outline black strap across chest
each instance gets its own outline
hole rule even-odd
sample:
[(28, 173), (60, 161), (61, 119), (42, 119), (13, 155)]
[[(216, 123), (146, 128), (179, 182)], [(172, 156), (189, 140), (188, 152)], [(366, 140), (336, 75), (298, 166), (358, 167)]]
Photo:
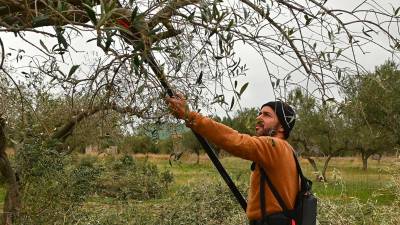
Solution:
[[(293, 210), (289, 210), (278, 191), (273, 184), (266, 173), (263, 167), (259, 164), (258, 165), (258, 166), (260, 170), (260, 204), (262, 216), (262, 218), (264, 218), (266, 214), (265, 195), (265, 190), (264, 186), (265, 182), (266, 182), (274, 196), (283, 210), (283, 213), (287, 216), (291, 218), (293, 218), (294, 217)], [(294, 152), (293, 153), (293, 154), (295, 161), (298, 174), (300, 176), (301, 182), (301, 192), (309, 189), (309, 180), (306, 178), (304, 176), (297, 158)], [(255, 168), (255, 164), (254, 161), (250, 169), (254, 170)]]

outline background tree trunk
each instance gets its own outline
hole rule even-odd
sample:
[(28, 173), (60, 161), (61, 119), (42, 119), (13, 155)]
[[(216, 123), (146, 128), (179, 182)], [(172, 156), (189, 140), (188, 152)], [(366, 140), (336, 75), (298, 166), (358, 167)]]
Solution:
[(5, 122), (3, 118), (0, 118), (0, 171), (2, 175), (6, 181), (6, 194), (3, 209), (2, 225), (11, 225), (15, 219), (18, 215), (20, 209), (21, 203), (20, 195), (19, 186), (16, 175), (12, 167), (5, 151), (7, 143), (6, 138), (4, 131)]
[(370, 156), (370, 154), (367, 154), (367, 153), (363, 151), (362, 154), (362, 164), (363, 162), (362, 170), (365, 171), (368, 169), (368, 159)]
[(322, 168), (321, 174), (322, 178), (321, 178), (322, 180), (320, 181), (325, 181), (325, 182), (327, 181), (326, 176), (326, 171), (328, 167), (329, 162), (333, 156), (331, 155), (329, 155), (326, 160), (325, 159), (323, 170)]
[(324, 180), (323, 176), (322, 176), (320, 171), (318, 169), (317, 165), (315, 161), (312, 157), (308, 156), (304, 157), (306, 158), (312, 167), (314, 172), (315, 172), (316, 176), (315, 179), (320, 182)]
[(309, 162), (312, 167), (314, 171), (315, 172), (319, 172), (318, 169), (318, 168), (314, 159), (309, 156), (308, 156), (306, 157), (305, 157)]
[(199, 164), (200, 156), (200, 150), (196, 150), (197, 159), (196, 160), (196, 164), (198, 165)]

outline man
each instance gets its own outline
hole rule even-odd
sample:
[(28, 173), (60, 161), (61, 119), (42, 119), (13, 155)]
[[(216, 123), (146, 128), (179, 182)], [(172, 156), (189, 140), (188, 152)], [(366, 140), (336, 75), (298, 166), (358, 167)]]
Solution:
[[(289, 225), (293, 223), (291, 219), (283, 215), (283, 210), (281, 206), (268, 185), (261, 185), (265, 188), (261, 191), (260, 182), (265, 183), (260, 179), (261, 175), (260, 165), (263, 168), (271, 182), (281, 197), (287, 209), (290, 210), (294, 208), (297, 194), (299, 191), (299, 180), (293, 153), (293, 149), (286, 140), (295, 123), (295, 115), (293, 109), (288, 105), (280, 101), (273, 102), (269, 102), (263, 105), (257, 118), (256, 129), (257, 136), (251, 136), (246, 134), (242, 134), (224, 125), (190, 110), (185, 100), (181, 95), (166, 99), (171, 111), (177, 118), (185, 120), (186, 125), (205, 138), (235, 156), (255, 162), (256, 166), (251, 175), (247, 209), (246, 211), (250, 224)], [(262, 212), (263, 204), (265, 207), (266, 211)], [(265, 196), (262, 200), (260, 196)]]

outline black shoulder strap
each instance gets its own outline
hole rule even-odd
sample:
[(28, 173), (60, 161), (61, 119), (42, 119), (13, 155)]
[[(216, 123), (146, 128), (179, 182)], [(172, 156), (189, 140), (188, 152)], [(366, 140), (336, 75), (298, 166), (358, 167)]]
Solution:
[[(263, 220), (265, 217), (266, 212), (265, 205), (265, 192), (264, 188), (265, 178), (261, 173), (260, 176), (260, 206), (262, 218)], [(261, 168), (260, 166), (260, 171), (265, 171)]]
[[(261, 180), (263, 184), (264, 182), (262, 181), (266, 180), (268, 185), (269, 186), (271, 191), (277, 200), (279, 204), (283, 210), (283, 211), (287, 211), (288, 209), (282, 198), (279, 193), (275, 187), (272, 183), (271, 181), (262, 167), (260, 167), (261, 176)], [(260, 188), (260, 198), (261, 196), (261, 192), (264, 192), (264, 188), (262, 188), (261, 190)], [(261, 189), (261, 184), (260, 183), (260, 187)], [(265, 210), (264, 211), (265, 213)]]
[[(265, 214), (265, 199), (264, 182), (267, 181), (268, 187), (269, 185), (271, 191), (276, 199), (283, 210), (284, 212), (288, 212), (288, 209), (282, 198), (277, 190), (267, 175), (265, 171), (262, 167), (263, 166), (259, 165), (260, 173), (260, 200), (261, 210), (263, 218), (264, 218)], [(312, 182), (305, 177), (302, 172), (302, 170), (298, 161), (297, 157), (293, 151), (293, 155), (295, 160), (297, 171), (300, 177), (301, 181), (301, 191), (308, 191), (312, 188), (311, 187)]]
[(296, 163), (296, 167), (301, 180), (301, 192), (311, 191), (312, 183), (311, 181), (304, 176), (301, 168), (297, 157), (293, 151), (293, 155)]

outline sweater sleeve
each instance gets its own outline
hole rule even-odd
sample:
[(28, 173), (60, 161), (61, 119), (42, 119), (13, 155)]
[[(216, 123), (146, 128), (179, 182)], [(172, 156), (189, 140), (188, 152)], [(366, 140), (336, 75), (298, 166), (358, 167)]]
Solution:
[(278, 147), (283, 144), (281, 140), (277, 138), (267, 137), (266, 136), (260, 137), (251, 136), (246, 134), (242, 134), (235, 130), (225, 125), (203, 116), (195, 112), (191, 112), (188, 118), (190, 122), (186, 125), (209, 141), (217, 145), (233, 155), (244, 159), (263, 163), (266, 167), (272, 166), (275, 158), (280, 156), (279, 155)]

